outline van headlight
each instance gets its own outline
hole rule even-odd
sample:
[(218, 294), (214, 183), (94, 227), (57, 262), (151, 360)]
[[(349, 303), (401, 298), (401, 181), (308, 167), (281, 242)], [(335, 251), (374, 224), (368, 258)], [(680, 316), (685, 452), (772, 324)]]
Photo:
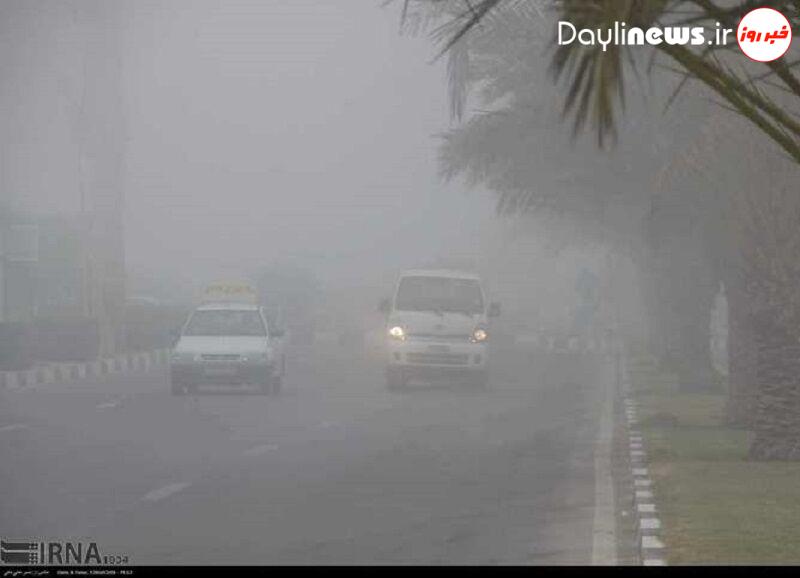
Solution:
[(388, 331), (388, 335), (393, 339), (402, 341), (406, 338), (405, 330), (400, 326), (392, 326)]
[(472, 341), (477, 343), (484, 342), (488, 339), (488, 335), (487, 331), (483, 328), (476, 328), (473, 332), (472, 337)]

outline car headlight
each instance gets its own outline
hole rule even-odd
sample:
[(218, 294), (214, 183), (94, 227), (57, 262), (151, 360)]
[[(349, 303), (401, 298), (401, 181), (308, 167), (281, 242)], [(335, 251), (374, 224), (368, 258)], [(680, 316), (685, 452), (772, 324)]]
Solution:
[(472, 341), (478, 343), (486, 341), (488, 337), (487, 331), (483, 328), (476, 328), (473, 332), (472, 337)]
[(405, 338), (405, 333), (404, 329), (400, 326), (392, 326), (388, 331), (389, 336), (394, 339), (403, 341)]

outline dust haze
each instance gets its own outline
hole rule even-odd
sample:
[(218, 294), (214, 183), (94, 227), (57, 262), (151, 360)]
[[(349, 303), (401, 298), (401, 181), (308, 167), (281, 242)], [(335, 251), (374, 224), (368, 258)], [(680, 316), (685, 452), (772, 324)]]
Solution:
[[(763, 312), (795, 308), (791, 280), (793, 147), (783, 136), (797, 127), (775, 110), (791, 104), (791, 96), (749, 92), (738, 108), (711, 79), (683, 86), (680, 72), (642, 50), (623, 61), (577, 60), (584, 52), (560, 52), (550, 35), (558, 18), (571, 16), (572, 3), (432, 0), (0, 0), (0, 455), (4, 460), (0, 509), (3, 562), (27, 559), (10, 540), (98, 543), (102, 564), (663, 564), (661, 523), (653, 512), (659, 497), (643, 474), (650, 436), (666, 448), (679, 424), (702, 436), (713, 421), (737, 459), (794, 456), (791, 443), (773, 443), (774, 423), (748, 421), (759, 394), (734, 396), (755, 381), (757, 340), (794, 335), (791, 328), (757, 334), (759, 312), (786, 325), (800, 317)], [(675, 561), (725, 561), (724, 556), (679, 549)], [(743, 112), (749, 105), (783, 126), (770, 132)], [(671, 462), (654, 479), (657, 487), (675, 487)], [(691, 443), (654, 453), (654, 460), (677, 459)], [(752, 192), (762, 186), (777, 192), (763, 206)]]

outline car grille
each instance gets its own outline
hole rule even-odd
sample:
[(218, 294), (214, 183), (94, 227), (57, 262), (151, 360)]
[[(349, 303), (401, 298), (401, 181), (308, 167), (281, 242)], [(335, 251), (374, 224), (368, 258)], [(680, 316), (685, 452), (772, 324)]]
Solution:
[(201, 356), (202, 360), (207, 361), (237, 361), (242, 357), (238, 354), (202, 354)]
[(407, 353), (407, 361), (410, 363), (419, 364), (442, 365), (467, 365), (469, 356), (465, 354), (434, 353)]
[(426, 333), (413, 333), (408, 335), (408, 338), (413, 340), (428, 341), (453, 342), (470, 342), (470, 335), (464, 334), (449, 334), (445, 335)]

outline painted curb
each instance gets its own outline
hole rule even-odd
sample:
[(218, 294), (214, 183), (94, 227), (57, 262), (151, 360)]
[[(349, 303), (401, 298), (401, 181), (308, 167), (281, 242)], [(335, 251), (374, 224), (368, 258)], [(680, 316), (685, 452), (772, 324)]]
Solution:
[(662, 526), (658, 513), (652, 482), (647, 465), (647, 454), (643, 436), (638, 429), (638, 404), (632, 396), (631, 387), (627, 366), (623, 365), (622, 374), (622, 401), (627, 439), (632, 483), (631, 490), (632, 494), (631, 502), (634, 507), (634, 516), (636, 528), (636, 548), (642, 566), (666, 566), (666, 547), (660, 537)]
[(77, 363), (58, 363), (23, 371), (10, 371), (0, 372), (0, 388), (15, 390), (33, 387), (40, 385), (73, 382), (79, 381), (88, 377), (99, 377), (104, 375), (119, 374), (137, 371), (145, 371), (164, 364), (168, 361), (169, 350), (165, 349), (121, 355), (89, 362)]

